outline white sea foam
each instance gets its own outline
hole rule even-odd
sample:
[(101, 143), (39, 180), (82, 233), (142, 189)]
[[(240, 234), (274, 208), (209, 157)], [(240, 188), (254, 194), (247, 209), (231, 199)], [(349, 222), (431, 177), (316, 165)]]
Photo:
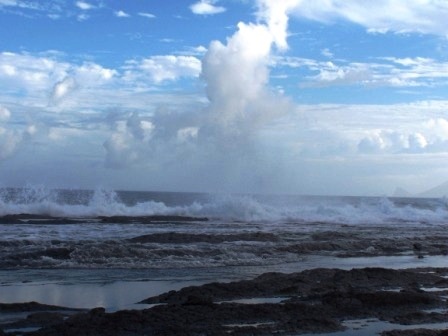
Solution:
[(144, 199), (133, 203), (129, 202), (117, 192), (99, 189), (92, 192), (50, 190), (43, 188), (27, 188), (18, 190), (10, 190), (4, 189), (0, 191), (0, 215), (17, 214), (30, 214), (80, 218), (103, 216), (136, 216), (169, 215), (194, 216), (207, 217), (214, 219), (234, 220), (248, 222), (271, 222), (290, 221), (303, 223), (310, 222), (318, 222), (356, 224), (381, 224), (409, 222), (423, 224), (439, 224), (447, 222), (448, 218), (447, 203), (443, 200), (433, 200), (415, 199), (404, 202), (386, 198), (340, 198), (272, 197), (265, 197), (238, 195), (211, 195), (198, 200), (191, 196), (182, 195), (183, 201), (177, 204), (168, 205), (155, 197)]

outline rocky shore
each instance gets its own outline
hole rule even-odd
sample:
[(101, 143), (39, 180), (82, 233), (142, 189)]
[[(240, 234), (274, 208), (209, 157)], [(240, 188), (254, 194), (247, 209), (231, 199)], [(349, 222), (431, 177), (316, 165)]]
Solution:
[[(65, 308), (28, 303), (9, 305), (0, 305), (0, 314), (7, 312), (27, 312), (23, 318), (14, 322), (2, 323), (0, 327), (5, 335), (55, 336), (66, 335), (114, 335), (118, 336), (141, 335), (294, 335), (313, 333), (326, 333), (345, 330), (344, 321), (358, 319), (373, 319), (393, 323), (395, 330), (384, 330), (381, 335), (386, 336), (411, 335), (448, 335), (447, 297), (448, 293), (448, 268), (435, 268), (396, 270), (380, 268), (367, 268), (348, 270), (319, 268), (291, 274), (275, 273), (266, 273), (250, 280), (226, 283), (211, 283), (200, 286), (192, 286), (145, 299), (140, 303), (153, 304), (151, 308), (140, 310), (124, 310), (108, 314), (102, 307), (87, 311), (76, 311)], [(418, 325), (423, 324), (440, 323), (447, 326), (439, 331), (434, 328), (421, 329)], [(399, 325), (416, 325), (414, 329), (400, 331)]]

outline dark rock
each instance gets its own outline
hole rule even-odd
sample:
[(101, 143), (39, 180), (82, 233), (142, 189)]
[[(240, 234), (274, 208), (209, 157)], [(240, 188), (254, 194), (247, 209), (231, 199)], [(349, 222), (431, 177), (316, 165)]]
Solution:
[(129, 223), (133, 223), (150, 224), (154, 222), (187, 222), (204, 221), (208, 221), (208, 218), (202, 217), (179, 216), (171, 215), (155, 215), (151, 216), (101, 216), (97, 218), (104, 223), (119, 223), (124, 224)]
[(51, 305), (41, 304), (37, 302), (31, 301), (33, 302), (19, 303), (12, 303), (6, 304), (4, 303), (0, 303), (0, 312), (5, 313), (27, 312), (48, 311), (82, 311), (82, 309), (74, 309), (63, 307)]
[(260, 232), (233, 234), (221, 235), (209, 234), (193, 234), (183, 233), (169, 232), (167, 233), (158, 233), (139, 236), (127, 240), (134, 243), (160, 243), (179, 244), (204, 242), (207, 243), (220, 243), (228, 241), (255, 241), (264, 242), (271, 241), (273, 242), (279, 240), (274, 234)]
[(441, 330), (421, 329), (413, 329), (409, 330), (398, 330), (386, 331), (381, 333), (381, 336), (448, 336), (448, 329), (446, 330)]
[[(442, 271), (436, 269), (418, 270), (395, 270), (379, 268), (366, 268), (353, 270), (325, 269), (315, 269), (291, 274), (267, 273), (250, 280), (227, 283), (212, 283), (199, 286), (186, 287), (178, 291), (172, 291), (144, 300), (145, 303), (166, 303), (143, 310), (131, 310), (108, 313), (102, 308), (97, 308), (71, 316), (65, 320), (45, 325), (42, 329), (27, 334), (36, 336), (77, 335), (113, 336), (146, 335), (283, 335), (332, 332), (345, 329), (341, 324), (342, 320), (372, 318), (406, 324), (447, 321), (445, 314), (425, 313), (426, 309), (444, 308), (446, 304), (439, 292), (426, 292), (419, 289), (423, 287), (433, 287), (445, 280), (442, 276), (446, 274), (446, 270)], [(286, 298), (280, 303), (243, 304), (230, 301), (243, 298), (268, 298), (280, 296)], [(396, 331), (389, 331), (387, 336), (402, 335), (443, 335), (443, 331), (426, 331), (420, 330), (401, 334)], [(397, 292), (396, 288), (407, 288)]]

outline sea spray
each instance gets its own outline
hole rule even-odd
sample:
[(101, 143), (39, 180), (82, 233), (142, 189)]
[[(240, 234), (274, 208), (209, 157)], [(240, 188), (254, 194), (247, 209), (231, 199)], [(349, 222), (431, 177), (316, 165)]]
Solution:
[(442, 200), (432, 199), (398, 199), (382, 197), (321, 197), (285, 196), (191, 194), (187, 193), (127, 192), (99, 189), (91, 191), (81, 190), (53, 190), (40, 187), (19, 189), (0, 189), (0, 216), (25, 214), (72, 218), (96, 218), (102, 216), (127, 216), (132, 217), (160, 215), (165, 216), (183, 216), (206, 217), (212, 220), (226, 220), (246, 222), (258, 222), (275, 223), (284, 222), (313, 223), (318, 222), (354, 224), (382, 224), (404, 222), (425, 224), (432, 223), (436, 224), (448, 221), (448, 211), (446, 203)]

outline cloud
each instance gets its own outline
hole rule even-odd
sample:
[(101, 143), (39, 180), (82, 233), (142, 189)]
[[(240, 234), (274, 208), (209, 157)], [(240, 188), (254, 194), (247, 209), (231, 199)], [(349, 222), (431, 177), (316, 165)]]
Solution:
[[(33, 55), (26, 53), (0, 53), (0, 100), (17, 104), (31, 111), (36, 108), (47, 108), (59, 112), (66, 108), (78, 106), (95, 106), (97, 100), (111, 95), (106, 91), (106, 88), (112, 89), (113, 84), (121, 80), (121, 86), (129, 84), (121, 79), (117, 70), (106, 68), (98, 64), (90, 62), (85, 62), (81, 64), (69, 63), (59, 59), (59, 54)], [(103, 98), (108, 102), (111, 98)], [(72, 118), (77, 118), (75, 113)]]
[[(263, 168), (257, 166), (259, 161), (258, 157), (263, 157), (257, 146), (257, 138), (265, 127), (269, 127), (278, 118), (295, 109), (294, 105), (286, 97), (276, 94), (269, 86), (269, 66), (275, 45), (279, 51), (286, 49), (286, 32), (281, 32), (279, 28), (287, 29), (287, 18), (280, 12), (288, 7), (283, 2), (273, 1), (263, 8), (264, 13), (259, 23), (239, 23), (237, 32), (224, 43), (217, 41), (212, 41), (207, 49), (202, 62), (191, 56), (156, 56), (139, 61), (128, 62), (126, 70), (130, 72), (129, 79), (135, 82), (134, 76), (139, 73), (149, 77), (155, 83), (178, 79), (183, 76), (200, 76), (206, 87), (208, 102), (204, 103), (202, 109), (185, 112), (185, 107), (178, 110), (157, 109), (147, 113), (131, 114), (125, 119), (115, 120), (113, 133), (104, 144), (106, 152), (106, 166), (113, 168), (147, 165), (166, 174), (186, 174), (199, 175), (210, 174), (210, 167), (214, 167), (213, 180), (219, 176), (220, 186), (225, 179), (231, 185), (259, 183)], [(252, 172), (250, 176), (241, 173), (241, 169)], [(144, 136), (143, 127), (149, 132)], [(183, 168), (179, 166), (181, 161)]]
[(226, 11), (226, 8), (221, 6), (215, 6), (216, 1), (212, 0), (201, 0), (189, 6), (191, 10), (194, 14), (201, 15), (212, 15), (222, 13)]
[(399, 1), (391, 0), (380, 0), (373, 2), (362, 2), (354, 0), (317, 0), (315, 1), (301, 1), (299, 5), (294, 8), (294, 15), (325, 23), (334, 23), (341, 19), (355, 23), (365, 27), (369, 32), (382, 33), (388, 32), (407, 33), (412, 32), (434, 34), (444, 36), (448, 36), (448, 28), (446, 24), (446, 18), (448, 14), (448, 4), (446, 1), (434, 0), (423, 1), (419, 0)]
[(288, 16), (289, 12), (298, 6), (302, 2), (299, 0), (281, 0), (277, 1), (273, 0), (258, 0), (257, 3), (259, 8), (257, 14), (259, 20), (266, 23), (267, 26), (271, 35), (272, 41), (279, 49), (287, 49), (287, 36), (288, 34), (287, 29), (289, 17)]
[(0, 0), (0, 8), (3, 7), (15, 7), (23, 9), (32, 10), (39, 10), (37, 11), (48, 10), (58, 8), (58, 6), (57, 5), (49, 4), (40, 4), (34, 1), (28, 1), (8, 0)]
[(143, 17), (151, 19), (156, 18), (156, 16), (154, 14), (146, 12), (139, 12), (138, 15)]
[(448, 78), (448, 62), (440, 61), (434, 59), (418, 57), (412, 58), (399, 58), (389, 57), (377, 58), (368, 63), (342, 60), (323, 61), (293, 57), (282, 57), (280, 56), (275, 58), (274, 65), (281, 67), (300, 68), (308, 72), (303, 75), (304, 80), (301, 84), (302, 87), (323, 86), (359, 85), (368, 86), (403, 87), (420, 87), (441, 86), (445, 85)]
[(448, 120), (441, 118), (430, 119), (422, 123), (418, 130), (410, 128), (399, 130), (381, 129), (371, 130), (365, 131), (370, 134), (359, 141), (358, 148), (359, 153), (369, 154), (390, 153), (398, 155), (402, 153), (418, 153), (422, 154), (427, 153), (444, 153), (448, 152)]
[(150, 57), (137, 62), (138, 61), (129, 61), (126, 67), (126, 78), (129, 80), (134, 80), (140, 77), (148, 78), (153, 82), (157, 84), (167, 81), (173, 81), (183, 77), (198, 77), (201, 71), (201, 64), (200, 60), (193, 56), (158, 55)]
[(77, 1), (75, 4), (79, 9), (87, 11), (95, 8), (95, 6), (87, 2), (83, 1)]
[(11, 156), (16, 150), (19, 145), (22, 141), (22, 137), (20, 133), (16, 132), (0, 127), (0, 160), (3, 160)]
[(131, 15), (121, 10), (120, 10), (118, 11), (117, 11), (113, 14), (116, 14), (114, 15), (120, 18), (129, 18)]
[(10, 111), (6, 108), (0, 105), (0, 122), (3, 121), (5, 121), (9, 119), (11, 115)]
[(206, 84), (206, 93), (210, 103), (207, 112), (210, 117), (210, 122), (201, 129), (199, 134), (210, 136), (221, 145), (233, 143), (228, 138), (232, 138), (236, 146), (245, 147), (239, 141), (245, 142), (262, 127), (294, 108), (287, 98), (277, 94), (269, 88), (269, 64), (273, 55), (271, 50), (275, 44), (280, 50), (287, 49), (286, 37), (287, 33), (287, 18), (286, 13), (296, 1), (260, 1), (258, 14), (260, 23), (256, 24), (239, 22), (237, 32), (232, 36), (228, 38), (226, 44), (216, 41), (211, 42), (202, 62), (202, 77)]
[(69, 94), (78, 87), (75, 80), (71, 77), (67, 77), (62, 80), (57, 82), (54, 86), (53, 89), (51, 96), (51, 100), (54, 102), (58, 102)]
[(14, 125), (16, 120), (10, 110), (0, 105), (0, 162), (10, 157), (15, 153), (16, 153), (21, 144), (26, 141), (31, 139), (38, 131), (37, 126), (32, 124), (28, 124), (27, 126), (23, 127), (19, 125)]
[(18, 6), (19, 5), (17, 0), (0, 0), (0, 7), (14, 6)]
[(67, 63), (61, 62), (57, 62), (50, 58), (46, 57), (36, 57), (26, 53), (18, 54), (16, 53), (4, 52), (0, 54), (0, 79), (7, 82), (9, 84), (0, 84), (3, 89), (9, 91), (17, 89), (20, 90), (25, 90), (30, 92), (39, 91), (46, 89), (51, 81), (60, 76), (64, 76), (69, 66)]
[(154, 125), (150, 120), (144, 119), (136, 113), (131, 113), (126, 120), (117, 120), (114, 125), (114, 130), (112, 134), (109, 138), (103, 145), (106, 151), (106, 156), (105, 163), (106, 167), (115, 169), (129, 167), (129, 166), (142, 161), (142, 155), (147, 154), (150, 149), (149, 145), (154, 129)]

